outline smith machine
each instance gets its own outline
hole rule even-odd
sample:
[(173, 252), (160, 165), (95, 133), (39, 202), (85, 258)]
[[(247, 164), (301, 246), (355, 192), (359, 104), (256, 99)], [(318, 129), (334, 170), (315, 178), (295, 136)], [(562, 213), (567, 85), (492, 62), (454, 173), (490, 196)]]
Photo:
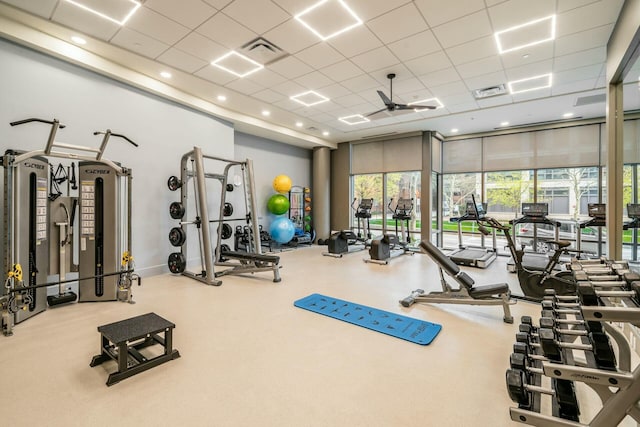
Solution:
[[(10, 123), (15, 126), (33, 123), (43, 123), (51, 126), (45, 149), (32, 151), (7, 150), (0, 160), (4, 170), (3, 179), (4, 207), (2, 257), (0, 300), (2, 333), (6, 336), (12, 335), (13, 326), (45, 310), (47, 303), (51, 306), (75, 301), (77, 296), (79, 302), (119, 300), (132, 303), (131, 286), (134, 279), (140, 284), (139, 277), (133, 273), (133, 259), (131, 255), (131, 170), (102, 157), (110, 137), (118, 137), (138, 146), (125, 136), (107, 131), (93, 133), (104, 137), (99, 148), (73, 145), (55, 141), (57, 130), (65, 127), (56, 118), (52, 121), (32, 118)], [(68, 168), (66, 197), (60, 191), (48, 192), (65, 180), (56, 178), (50, 163), (51, 158), (73, 159), (78, 162), (79, 188), (76, 184), (74, 163)], [(78, 282), (78, 295), (64, 287), (74, 282)], [(58, 293), (47, 297), (47, 287), (57, 285)], [(64, 275), (68, 272), (78, 272), (78, 278), (69, 280)], [(49, 275), (56, 275), (58, 280), (47, 282)], [(78, 264), (74, 263), (76, 249)]]
[[(225, 275), (235, 275), (268, 271), (273, 272), (273, 282), (281, 281), (279, 270), (279, 257), (262, 254), (255, 198), (255, 187), (252, 162), (249, 158), (243, 162), (204, 155), (198, 146), (191, 151), (184, 154), (181, 160), (181, 177), (171, 176), (168, 181), (168, 188), (173, 191), (180, 189), (180, 201), (171, 203), (169, 209), (170, 216), (179, 221), (179, 226), (172, 228), (169, 233), (170, 243), (175, 247), (180, 247), (180, 251), (171, 253), (168, 258), (168, 266), (171, 273), (184, 275), (210, 285), (220, 286), (222, 282), (216, 278)], [(222, 242), (232, 237), (234, 227), (228, 223), (242, 221), (248, 227), (249, 235), (245, 252), (231, 251), (230, 247)], [(187, 231), (188, 227), (196, 227), (200, 255), (199, 264), (201, 270), (194, 272), (185, 270), (189, 261)], [(237, 215), (237, 210), (227, 199), (236, 187), (242, 192), (245, 214), (241, 216)], [(208, 190), (220, 192), (219, 206), (211, 206), (207, 196)], [(205, 172), (205, 160), (212, 166), (224, 167), (221, 173)], [(218, 210), (217, 218), (209, 219), (209, 207)], [(212, 244), (212, 224), (216, 224), (215, 251)], [(193, 184), (193, 201), (188, 198), (189, 179)], [(195, 213), (194, 219), (184, 220), (191, 208)], [(206, 189), (209, 182), (213, 183), (214, 188)], [(214, 266), (224, 267), (216, 272)], [(240, 169), (240, 174), (235, 174)], [(234, 175), (229, 179), (233, 171)]]

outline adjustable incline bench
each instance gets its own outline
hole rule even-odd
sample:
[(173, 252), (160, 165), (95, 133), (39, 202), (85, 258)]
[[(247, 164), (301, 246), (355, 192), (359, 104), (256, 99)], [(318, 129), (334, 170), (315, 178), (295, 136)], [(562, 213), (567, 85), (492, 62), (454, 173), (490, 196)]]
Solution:
[[(414, 290), (410, 295), (399, 302), (402, 306), (409, 307), (415, 303), (436, 303), (482, 305), (502, 305), (504, 312), (503, 320), (507, 323), (514, 323), (511, 315), (509, 306), (517, 303), (511, 299), (508, 284), (504, 283), (479, 286), (474, 286), (474, 280), (459, 268), (456, 264), (429, 241), (422, 240), (420, 246), (432, 259), (438, 265), (441, 279), (442, 291), (436, 291), (428, 293), (421, 289)], [(443, 274), (443, 270), (461, 285), (459, 289), (453, 289), (447, 282)]]

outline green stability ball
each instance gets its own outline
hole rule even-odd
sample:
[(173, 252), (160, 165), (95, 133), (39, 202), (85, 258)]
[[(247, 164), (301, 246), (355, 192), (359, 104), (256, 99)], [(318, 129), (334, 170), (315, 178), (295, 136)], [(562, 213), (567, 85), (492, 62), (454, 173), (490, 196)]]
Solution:
[(285, 213), (289, 210), (290, 205), (289, 201), (287, 197), (281, 194), (276, 194), (271, 196), (267, 204), (268, 211), (273, 214), (277, 215), (281, 215)]

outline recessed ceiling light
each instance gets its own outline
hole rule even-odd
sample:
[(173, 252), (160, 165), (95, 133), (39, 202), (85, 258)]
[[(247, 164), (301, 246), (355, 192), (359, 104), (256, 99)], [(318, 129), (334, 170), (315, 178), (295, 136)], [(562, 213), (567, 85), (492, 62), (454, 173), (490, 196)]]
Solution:
[(263, 116), (270, 116), (270, 111), (266, 110), (263, 110), (262, 113)]
[(522, 57), (525, 59), (529, 58), (531, 56), (528, 54), (524, 54)]
[(303, 123), (301, 122), (296, 122), (296, 127), (302, 127), (303, 125)]
[(329, 136), (329, 132), (327, 131), (323, 131), (323, 136)]
[(221, 101), (226, 101), (227, 99), (228, 98), (224, 95), (218, 95), (217, 98), (217, 100), (223, 102)]
[(357, 26), (362, 25), (363, 22), (347, 4), (342, 0), (322, 0), (296, 15), (295, 19), (324, 41), (343, 33)]
[(171, 72), (163, 71), (159, 74), (163, 77), (166, 78), (171, 78), (172, 76)]
[(371, 121), (366, 117), (365, 117), (360, 114), (354, 114), (356, 115), (352, 115), (344, 117), (339, 118), (340, 121), (349, 125), (354, 125), (369, 122)]
[(82, 45), (84, 45), (88, 42), (83, 38), (78, 36), (72, 36), (71, 39), (74, 43)]
[(569, 118), (575, 115), (573, 114), (575, 113), (567, 113), (563, 114), (564, 119), (565, 118)]
[(316, 92), (312, 91), (306, 91), (308, 92), (300, 93), (289, 98), (307, 107), (329, 101), (330, 99)]
[(555, 39), (556, 15), (551, 15), (546, 17), (534, 20), (494, 33), (494, 37), (500, 54), (518, 50), (527, 47), (543, 43)]
[[(87, 5), (87, 0), (83, 0), (83, 2), (72, 0), (67, 0), (65, 1), (87, 11), (119, 25), (124, 25), (138, 9), (141, 5), (140, 1), (130, 0), (123, 0), (104, 2), (107, 6), (103, 5), (100, 9), (95, 9)], [(98, 3), (95, 1), (89, 1), (92, 5)], [(110, 16), (109, 14), (114, 15), (118, 16)]]
[(512, 94), (522, 93), (531, 91), (536, 90), (548, 88), (552, 86), (552, 74), (551, 73), (509, 82), (508, 83), (509, 92)]
[(234, 75), (241, 78), (245, 77), (263, 68), (263, 65), (241, 54), (234, 51), (231, 51), (210, 63), (211, 65), (221, 69)]
[(459, 129), (455, 128), (453, 128), (452, 130), (451, 128), (451, 133), (455, 133), (459, 132)]
[(508, 126), (509, 124), (509, 122), (508, 121), (504, 121), (500, 123), (500, 126), (505, 127), (503, 126)]
[[(436, 104), (436, 109), (442, 108), (445, 106), (436, 98), (428, 98), (430, 99), (426, 99), (412, 102), (407, 104), (408, 106), (415, 105)], [(431, 109), (425, 108), (414, 108), (414, 112), (418, 112), (430, 110)]]

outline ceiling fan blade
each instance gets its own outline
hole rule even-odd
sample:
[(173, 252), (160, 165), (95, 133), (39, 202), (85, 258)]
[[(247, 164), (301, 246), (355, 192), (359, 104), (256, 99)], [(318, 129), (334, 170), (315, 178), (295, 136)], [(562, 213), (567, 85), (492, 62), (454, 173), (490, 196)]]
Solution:
[(400, 104), (396, 104), (396, 109), (401, 110), (415, 109), (417, 110), (430, 109), (434, 109), (438, 108), (436, 106), (426, 105), (421, 105), (413, 104), (415, 105)]
[(377, 114), (381, 112), (389, 110), (387, 109), (389, 108), (385, 108), (378, 110), (368, 114), (363, 117), (369, 117), (373, 115)]
[(386, 106), (391, 105), (392, 103), (391, 99), (388, 98), (382, 91), (378, 90), (377, 92), (380, 97), (383, 101)]

